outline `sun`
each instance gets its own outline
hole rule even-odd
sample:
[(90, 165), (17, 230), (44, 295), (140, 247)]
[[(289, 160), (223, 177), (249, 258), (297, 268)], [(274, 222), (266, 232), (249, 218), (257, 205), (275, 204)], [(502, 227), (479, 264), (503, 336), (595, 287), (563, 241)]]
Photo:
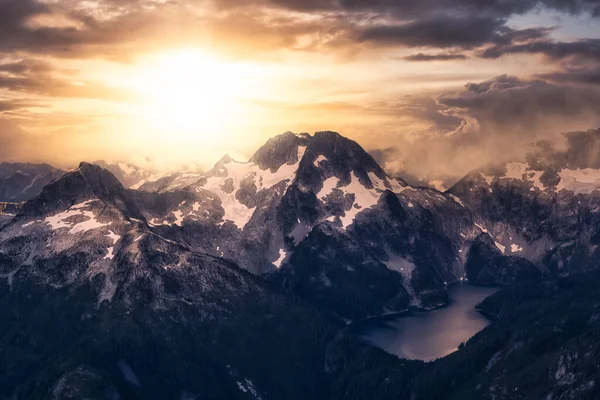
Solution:
[(142, 94), (147, 105), (147, 117), (162, 128), (174, 133), (181, 133), (189, 135), (215, 132), (224, 126), (235, 110), (237, 97), (241, 88), (239, 72), (235, 65), (219, 61), (195, 50), (178, 50), (159, 54), (151, 58), (142, 68), (135, 85)]

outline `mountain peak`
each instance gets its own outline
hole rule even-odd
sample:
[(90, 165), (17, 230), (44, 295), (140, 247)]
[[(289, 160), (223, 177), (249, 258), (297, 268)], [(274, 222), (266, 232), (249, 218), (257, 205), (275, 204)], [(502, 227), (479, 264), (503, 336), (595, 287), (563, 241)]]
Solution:
[(61, 209), (67, 206), (93, 198), (98, 198), (107, 201), (112, 201), (126, 191), (117, 178), (109, 171), (97, 165), (86, 162), (81, 162), (78, 168), (65, 174), (61, 177), (54, 180), (44, 187), (41, 194), (37, 197), (27, 202), (24, 207), (25, 213), (30, 214), (31, 213), (36, 214), (54, 210)]
[(349, 140), (339, 133), (334, 131), (317, 131), (319, 132), (315, 132), (314, 137), (317, 138), (326, 139), (330, 140), (345, 139)]
[(83, 161), (79, 163), (78, 170), (90, 171), (100, 169), (102, 168), (99, 165), (90, 163)]
[[(371, 187), (371, 183), (368, 177), (369, 173), (375, 174), (379, 179), (384, 179), (386, 174), (372, 156), (368, 153), (356, 142), (332, 131), (316, 132), (310, 140), (304, 157), (308, 161), (301, 167), (302, 171), (299, 175), (299, 180), (304, 186), (316, 188), (325, 179), (335, 176), (345, 183), (350, 183), (353, 172), (366, 186)], [(315, 175), (315, 170), (319, 171)]]
[[(118, 190), (123, 190), (123, 186), (115, 176), (111, 172), (106, 169), (101, 167), (98, 165), (86, 162), (81, 162), (78, 169), (72, 172), (79, 173), (85, 180), (85, 187), (91, 189), (97, 193), (103, 193)], [(68, 174), (63, 178), (67, 179)]]
[(229, 154), (225, 154), (216, 164), (216, 166), (223, 166), (235, 160), (229, 155)]
[(276, 170), (283, 164), (293, 164), (298, 162), (298, 146), (307, 146), (309, 142), (309, 138), (297, 135), (291, 132), (287, 132), (268, 140), (253, 156), (249, 161), (256, 164), (263, 170), (267, 169)]

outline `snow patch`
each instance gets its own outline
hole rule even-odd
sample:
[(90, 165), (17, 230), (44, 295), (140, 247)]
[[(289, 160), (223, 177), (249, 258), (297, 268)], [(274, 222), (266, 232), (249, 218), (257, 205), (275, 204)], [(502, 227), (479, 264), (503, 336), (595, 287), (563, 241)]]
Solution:
[(250, 393), (254, 398), (258, 400), (262, 400), (262, 399), (255, 388), (253, 383), (250, 379), (245, 378), (243, 382), (242, 381), (238, 381), (236, 382), (239, 390), (245, 393)]
[(165, 225), (169, 225), (168, 222), (164, 221), (161, 222), (158, 218), (154, 218), (153, 220), (149, 220), (148, 223), (151, 226), (155, 227)]
[(313, 163), (315, 167), (319, 167), (319, 163), (325, 161), (327, 161), (327, 158), (325, 156), (321, 155), (319, 155), (315, 161)]
[(403, 278), (403, 286), (407, 291), (411, 299), (411, 305), (418, 305), (418, 298), (415, 293), (410, 282), (415, 267), (414, 263), (407, 259), (403, 257), (399, 256), (391, 256), (388, 261), (383, 262), (386, 267), (391, 270), (397, 272), (401, 274)]
[(175, 221), (173, 224), (181, 227), (184, 219), (183, 216), (183, 212), (180, 210), (178, 210), (173, 212), (174, 215), (176, 220)]
[(463, 202), (462, 203), (461, 199), (454, 195), (451, 194), (449, 195), (452, 199), (453, 200), (464, 208), (465, 208), (465, 206)]
[(480, 172), (480, 176), (485, 180), (488, 185), (491, 185), (494, 179), (494, 176), (490, 176), (483, 174), (485, 173)]
[(146, 183), (150, 182), (154, 182), (165, 176), (162, 174), (155, 174), (141, 180), (134, 184), (130, 186), (130, 189), (137, 190), (143, 185)]
[(474, 225), (478, 227), (483, 233), (485, 233), (489, 234), (489, 231), (481, 225), (477, 223), (474, 223)]
[(109, 232), (106, 236), (108, 236), (112, 241), (113, 246), (112, 246), (108, 248), (108, 252), (104, 259), (108, 259), (111, 260), (114, 258), (114, 249), (116, 244), (121, 238), (121, 236), (117, 235), (114, 232), (110, 231)]
[[(324, 201), (331, 192), (336, 188), (342, 191), (344, 195), (354, 194), (354, 202), (349, 210), (345, 210), (345, 215), (340, 217), (344, 229), (348, 226), (352, 224), (357, 214), (376, 205), (381, 195), (377, 188), (371, 189), (366, 188), (359, 180), (355, 172), (356, 171), (352, 171), (351, 176), (351, 181), (347, 186), (337, 187), (340, 180), (336, 177), (330, 177), (323, 182), (323, 186), (317, 195), (318, 198)], [(382, 180), (375, 180), (374, 186), (379, 185), (386, 186)], [(333, 215), (326, 219), (332, 222), (336, 219)]]
[(556, 188), (557, 191), (568, 190), (578, 194), (589, 194), (600, 188), (600, 170), (588, 168), (586, 169), (578, 169), (572, 170), (568, 169), (564, 169), (559, 173), (560, 181)]
[(121, 162), (120, 163), (119, 161), (118, 166), (126, 175), (130, 175), (137, 171), (136, 170), (133, 166), (132, 166), (128, 164)]
[(382, 195), (376, 191), (368, 189), (360, 183), (354, 170), (351, 175), (352, 179), (350, 184), (344, 187), (338, 188), (346, 194), (354, 194), (355, 200), (350, 210), (345, 211), (345, 216), (341, 217), (342, 225), (345, 228), (352, 224), (357, 214), (364, 210), (372, 207), (377, 204), (377, 202)]
[(280, 249), (279, 252), (279, 256), (277, 260), (272, 263), (279, 269), (281, 266), (281, 264), (285, 258), (286, 258), (287, 254), (283, 249)]
[(506, 249), (507, 248), (499, 243), (500, 242), (494, 241), (494, 242), (495, 246), (504, 254)]
[(411, 186), (406, 186), (398, 180), (393, 178), (389, 178), (388, 181), (393, 192), (397, 194), (399, 194), (410, 187)]
[[(52, 230), (56, 230), (62, 228), (71, 228), (68, 233), (72, 234), (84, 232), (106, 226), (110, 224), (102, 223), (96, 220), (94, 213), (91, 211), (82, 210), (97, 200), (90, 200), (85, 202), (74, 205), (65, 211), (45, 218), (44, 222), (50, 225)], [(67, 219), (78, 215), (88, 218), (85, 221), (77, 223), (66, 222)]]
[[(225, 212), (224, 219), (233, 222), (238, 228), (243, 229), (249, 221), (254, 213), (256, 207), (249, 208), (237, 200), (236, 194), (239, 189), (242, 181), (251, 178), (258, 190), (271, 188), (283, 181), (287, 181), (285, 191), (294, 178), (299, 164), (306, 150), (306, 146), (298, 146), (298, 161), (293, 165), (283, 164), (275, 173), (268, 170), (261, 170), (259, 166), (253, 163), (242, 163), (234, 161), (225, 164), (226, 176), (222, 177), (210, 177), (202, 187), (218, 195), (221, 201)], [(223, 189), (224, 183), (230, 179), (233, 189), (230, 193), (226, 193)]]
[(515, 253), (518, 252), (522, 252), (523, 250), (523, 248), (522, 247), (518, 245), (513, 243), (512, 245), (511, 243), (511, 252)]
[(377, 176), (376, 174), (372, 172), (368, 172), (368, 176), (374, 188), (379, 190), (384, 191), (387, 189), (384, 181), (378, 177)]
[(522, 180), (523, 176), (526, 172), (528, 167), (528, 163), (518, 162), (511, 162), (506, 164), (506, 168), (507, 170), (505, 176), (500, 178)]
[(325, 199), (337, 186), (340, 180), (336, 177), (330, 177), (323, 182), (323, 186), (322, 188), (316, 196), (320, 199)]

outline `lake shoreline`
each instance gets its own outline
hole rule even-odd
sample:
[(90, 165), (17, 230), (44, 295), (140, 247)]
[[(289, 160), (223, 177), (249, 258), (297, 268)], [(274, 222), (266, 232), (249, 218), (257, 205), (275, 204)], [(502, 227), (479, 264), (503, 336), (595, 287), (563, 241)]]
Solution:
[(348, 326), (349, 331), (368, 343), (400, 358), (427, 361), (446, 356), (455, 351), (462, 342), (466, 342), (473, 336), (494, 321), (492, 317), (476, 307), (485, 299), (502, 288), (497, 286), (477, 285), (459, 282), (448, 285), (449, 302), (434, 309), (425, 309), (417, 307), (411, 307), (402, 311), (352, 322)]
[[(451, 306), (452, 299), (450, 297), (448, 301), (449, 302), (430, 307), (410, 306), (404, 310), (396, 311), (368, 317), (362, 319), (350, 321), (347, 322), (347, 328), (352, 328), (353, 326), (378, 320), (394, 319), (402, 317), (410, 316), (412, 312), (431, 312)], [(463, 285), (472, 287), (493, 288), (500, 290), (507, 286), (489, 283), (473, 283), (466, 281), (457, 281), (446, 284), (446, 288), (449, 289), (458, 285)], [(483, 310), (481, 310), (477, 307), (474, 308), (484, 316), (492, 321), (498, 319), (493, 314), (487, 313)]]

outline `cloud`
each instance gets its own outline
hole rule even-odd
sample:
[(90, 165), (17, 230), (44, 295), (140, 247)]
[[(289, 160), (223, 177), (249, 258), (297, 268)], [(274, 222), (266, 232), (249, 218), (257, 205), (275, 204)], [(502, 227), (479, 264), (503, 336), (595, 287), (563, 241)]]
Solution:
[(556, 123), (570, 120), (590, 123), (600, 116), (597, 111), (597, 105), (600, 100), (600, 91), (593, 89), (579, 87), (561, 86), (539, 80), (525, 80), (512, 76), (503, 75), (484, 82), (466, 84), (466, 90), (458, 93), (442, 95), (438, 98), (438, 102), (443, 106), (447, 107), (446, 113), (464, 118), (465, 123), (461, 129), (465, 130), (475, 122), (479, 129), (508, 129), (512, 132), (535, 134), (542, 129), (552, 130), (557, 128)]
[(420, 53), (400, 58), (403, 60), (417, 62), (436, 61), (462, 60), (468, 59), (466, 55), (457, 53), (447, 53), (429, 54)]
[(239, 50), (243, 45), (253, 48), (319, 50), (324, 48), (337, 49), (368, 43), (377, 46), (393, 46), (451, 48), (469, 49), (487, 44), (506, 47), (490, 49), (486, 56), (511, 51), (524, 51), (510, 45), (524, 41), (544, 38), (548, 32), (547, 28), (512, 29), (505, 25), (511, 16), (531, 11), (540, 5), (573, 13), (588, 13), (594, 16), (600, 7), (593, 0), (580, 0), (572, 4), (556, 0), (491, 0), (483, 3), (473, 0), (413, 0), (403, 1), (381, 0), (250, 0), (159, 1), (155, 0), (99, 0), (93, 3), (82, 0), (66, 0), (59, 2), (43, 2), (36, 0), (3, 0), (0, 4), (0, 51), (50, 54), (56, 57), (102, 56), (110, 58), (123, 58), (124, 49), (138, 51), (159, 46), (162, 41), (210, 45), (216, 48), (235, 47)]
[(571, 83), (589, 85), (600, 85), (600, 66), (588, 68), (584, 67), (578, 68), (567, 68), (566, 70), (537, 75), (542, 79), (560, 83)]
[(592, 130), (582, 131), (569, 132), (562, 135), (554, 141), (544, 140), (538, 142), (534, 144), (532, 150), (527, 154), (527, 158), (531, 166), (545, 170), (556, 171), (564, 168), (575, 169), (585, 169), (587, 168), (600, 169), (600, 129)]
[(600, 102), (600, 89), (576, 86), (563, 86), (541, 80), (525, 80), (517, 77), (502, 75), (486, 81), (467, 84), (463, 90), (456, 92), (448, 92), (437, 97), (435, 103), (415, 99), (415, 107), (421, 109), (419, 119), (427, 115), (432, 127), (407, 135), (400, 135), (393, 140), (396, 144), (371, 151), (388, 171), (403, 176), (413, 183), (427, 183), (436, 180), (443, 186), (448, 187), (470, 171), (486, 164), (518, 158), (523, 159), (531, 149), (532, 144), (543, 140), (549, 143), (559, 143), (562, 139), (561, 132), (581, 130), (600, 125), (600, 115), (596, 107)]
[(400, 24), (387, 25), (389, 24), (373, 25), (359, 29), (356, 33), (357, 40), (361, 42), (370, 42), (381, 45), (401, 45), (411, 47), (423, 46), (441, 48), (458, 47), (468, 49), (481, 45), (495, 39), (499, 34), (500, 29), (506, 21), (500, 19), (487, 17), (459, 17), (443, 15), (427, 19)]
[(2, 61), (0, 57), (0, 88), (15, 92), (25, 93), (29, 96), (35, 95), (53, 98), (60, 97), (72, 97), (108, 100), (116, 102), (131, 102), (139, 99), (135, 94), (129, 91), (96, 83), (81, 81), (74, 82), (75, 71), (63, 68), (44, 60), (29, 57)]
[[(352, 124), (370, 132), (382, 131), (384, 152), (378, 155), (390, 168), (410, 175), (418, 183), (429, 179), (450, 180), (502, 153), (509, 155), (519, 153), (519, 146), (566, 130), (583, 129), (598, 124), (599, 89), (591, 86), (600, 82), (600, 39), (585, 39), (563, 42), (552, 40), (553, 28), (514, 28), (511, 17), (539, 10), (552, 10), (600, 18), (600, 3), (596, 0), (357, 0), (109, 0), (83, 1), (0, 0), (0, 114), (13, 116), (17, 113), (30, 124), (44, 125), (38, 115), (23, 113), (29, 108), (50, 104), (54, 98), (79, 97), (125, 102), (138, 100), (130, 93), (92, 82), (81, 82), (76, 72), (62, 68), (61, 58), (84, 60), (95, 58), (128, 62), (138, 54), (169, 48), (198, 47), (237, 58), (270, 57), (280, 51), (322, 52), (331, 56), (401, 49), (396, 59), (411, 62), (472, 60), (479, 57), (490, 60), (510, 54), (543, 54), (547, 65), (555, 66), (554, 71), (528, 78), (505, 76), (467, 85), (459, 92), (447, 90), (459, 80), (448, 62), (432, 75), (425, 68), (415, 85), (450, 73), (441, 95), (393, 98), (402, 82), (391, 82), (382, 100), (352, 82), (346, 90), (357, 90), (362, 96), (322, 96), (322, 102), (313, 104), (279, 103), (277, 98), (264, 107), (271, 109), (268, 125), (278, 118), (290, 126), (302, 121), (322, 131), (324, 123), (345, 126)], [(74, 121), (78, 116), (53, 114), (44, 121), (55, 128), (67, 120)], [(6, 139), (6, 143), (19, 142), (33, 144), (21, 131)], [(414, 65), (401, 65), (398, 69), (419, 69)], [(319, 86), (331, 83), (325, 75)], [(368, 139), (367, 146), (374, 147), (376, 139)], [(400, 150), (390, 150), (392, 140)], [(55, 143), (68, 142), (66, 135)], [(402, 54), (409, 47), (413, 55)], [(428, 93), (438, 90), (428, 85)], [(355, 103), (350, 102), (360, 97), (365, 100)], [(4, 127), (6, 131), (19, 132), (13, 128)], [(13, 147), (14, 154), (25, 154)], [(360, 82), (361, 75), (350, 77)]]
[[(0, 113), (0, 143), (3, 143), (0, 147), (0, 160), (5, 161), (17, 161), (30, 160), (32, 156), (28, 150), (30, 145), (34, 144), (26, 134), (15, 122), (5, 118), (2, 118)], [(4, 104), (0, 103), (0, 112)]]
[[(20, 110), (24, 110), (31, 107), (40, 107), (41, 105), (37, 102), (33, 101), (19, 100), (2, 100), (0, 103), (0, 115), (7, 113), (16, 111)], [(1, 83), (1, 78), (0, 81)]]
[(392, 0), (340, 0), (341, 7), (347, 10), (367, 10), (372, 12), (391, 13), (409, 19), (419, 18), (436, 13), (470, 15), (491, 15), (499, 17), (507, 17), (517, 14), (522, 14), (540, 7), (572, 14), (588, 13), (593, 16), (600, 16), (600, 4), (595, 0), (488, 0), (484, 1), (470, 0), (406, 0), (402, 1)]
[(480, 55), (484, 58), (498, 58), (507, 54), (522, 54), (526, 53), (535, 54), (542, 54), (554, 60), (558, 60), (570, 57), (600, 61), (600, 39), (584, 39), (571, 42), (558, 42), (547, 40), (536, 40), (524, 43), (504, 45), (496, 45), (483, 50)]

